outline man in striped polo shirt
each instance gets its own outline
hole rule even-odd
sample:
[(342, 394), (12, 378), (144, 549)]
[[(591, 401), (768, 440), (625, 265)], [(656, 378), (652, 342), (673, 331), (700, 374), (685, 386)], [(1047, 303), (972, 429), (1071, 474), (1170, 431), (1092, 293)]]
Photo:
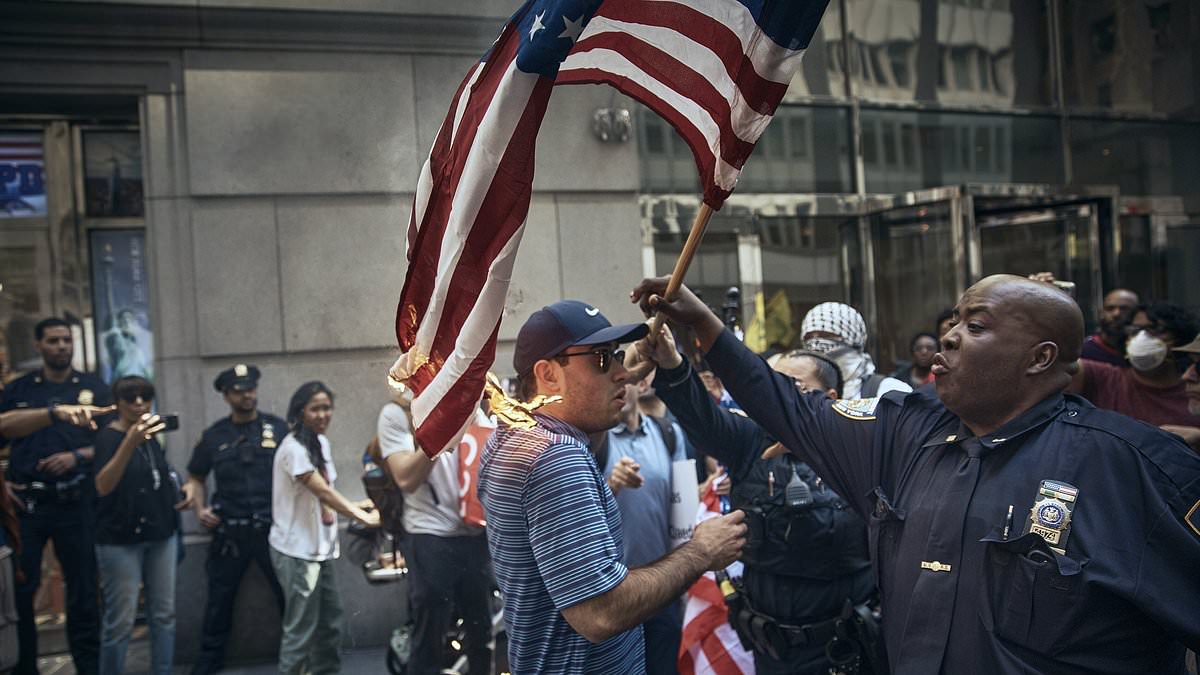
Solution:
[(487, 535), (497, 578), (504, 597), (510, 667), (513, 673), (645, 673), (644, 644), (640, 625), (675, 600), (706, 570), (723, 568), (737, 557), (746, 539), (740, 511), (698, 525), (691, 541), (649, 565), (630, 570), (622, 563), (624, 548), (619, 508), (588, 447), (588, 435), (616, 426), (629, 377), (619, 346), (647, 335), (645, 324), (612, 325), (596, 308), (570, 299), (543, 308), (531, 316), (518, 333), (514, 361), (523, 400), (539, 395), (562, 397), (538, 410), (535, 428), (500, 427), (484, 448), (478, 486), (488, 522)]

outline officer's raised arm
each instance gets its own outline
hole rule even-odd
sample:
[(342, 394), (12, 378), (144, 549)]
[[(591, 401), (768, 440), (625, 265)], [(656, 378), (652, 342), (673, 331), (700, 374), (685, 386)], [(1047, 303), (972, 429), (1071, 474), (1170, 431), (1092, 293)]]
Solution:
[[(791, 378), (776, 372), (726, 330), (722, 321), (685, 286), (681, 286), (677, 299), (668, 302), (663, 298), (668, 278), (644, 279), (631, 293), (631, 299), (648, 312), (658, 311), (674, 321), (692, 327), (710, 365), (743, 410), (769, 433), (810, 465), (840, 493), (848, 497), (861, 510), (869, 509), (865, 495), (880, 484), (880, 454), (874, 446), (877, 426), (875, 403), (862, 405), (830, 401), (819, 396), (806, 396), (796, 388)], [(757, 457), (760, 448), (745, 447), (744, 451)]]

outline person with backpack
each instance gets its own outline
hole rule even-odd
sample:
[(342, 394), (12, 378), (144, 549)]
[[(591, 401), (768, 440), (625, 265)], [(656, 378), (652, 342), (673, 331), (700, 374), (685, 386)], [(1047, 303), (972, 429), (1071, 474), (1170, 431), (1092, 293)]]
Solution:
[[(672, 549), (669, 528), (672, 493), (672, 464), (687, 459), (683, 433), (673, 421), (643, 413), (639, 405), (642, 400), (653, 397), (652, 373), (637, 383), (626, 382), (624, 401), (617, 426), (593, 436), (592, 451), (617, 501), (625, 534), (624, 564), (630, 568), (644, 566), (662, 558)], [(675, 674), (683, 620), (681, 603), (674, 601), (644, 624), (646, 675)]]
[(455, 619), (462, 617), (469, 673), (492, 673), (492, 617), (490, 604), (492, 583), (489, 567), (488, 545), (483, 528), (464, 523), (459, 511), (458, 447), (448, 448), (432, 460), (415, 444), (409, 417), (407, 392), (395, 392), (392, 400), (383, 407), (378, 418), (377, 435), (381, 456), (389, 474), (403, 492), (402, 524), (407, 540), (404, 552), (408, 567), (409, 596), (413, 629), (408, 675), (435, 675), (443, 671), (442, 659), (445, 638)]

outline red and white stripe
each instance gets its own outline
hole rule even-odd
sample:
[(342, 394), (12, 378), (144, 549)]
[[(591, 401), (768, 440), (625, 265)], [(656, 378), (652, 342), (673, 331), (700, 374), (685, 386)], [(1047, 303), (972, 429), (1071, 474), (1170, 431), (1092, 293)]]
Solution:
[(557, 84), (608, 83), (645, 104), (672, 124), (692, 149), (703, 181), (705, 202), (718, 209), (734, 188), (745, 162), (785, 94), (804, 51), (783, 48), (765, 36), (746, 7), (736, 0), (605, 0), (562, 65)]
[(496, 336), (503, 311), (506, 293), (531, 196), (535, 140), (551, 93), (552, 80), (518, 70), (515, 59), (520, 37), (510, 23), (496, 42), (488, 61), (475, 65), (461, 84), (420, 176), (408, 230), (407, 251), (410, 265), (397, 312), (396, 331), (403, 353), (390, 372), (416, 392), (412, 407), (416, 440), (430, 457), (456, 443), (483, 390), (486, 373), (494, 359)]
[[(728, 622), (728, 609), (713, 572), (707, 572), (688, 589), (682, 636), (677, 664), (680, 675), (752, 675), (755, 671), (753, 654), (743, 649), (735, 631)], [(710, 485), (701, 504), (697, 523), (720, 515), (719, 498)], [(725, 570), (733, 577), (742, 576), (742, 564), (736, 561)]]

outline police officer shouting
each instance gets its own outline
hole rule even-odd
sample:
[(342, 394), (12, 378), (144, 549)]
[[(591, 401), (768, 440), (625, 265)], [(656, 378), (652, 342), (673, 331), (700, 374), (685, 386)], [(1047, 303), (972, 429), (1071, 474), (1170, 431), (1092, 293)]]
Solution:
[(647, 279), (634, 290), (633, 298), (694, 329), (710, 364), (745, 410), (782, 444), (807, 462), (868, 521), (868, 540), (882, 598), (884, 643), (892, 672), (902, 675), (945, 673), (1182, 673), (1185, 647), (1200, 648), (1200, 623), (1195, 604), (1200, 584), (1200, 458), (1174, 436), (1062, 393), (1076, 368), (1083, 336), (1083, 317), (1073, 299), (1047, 283), (998, 274), (972, 285), (957, 303), (953, 325), (935, 357), (936, 397), (924, 388), (910, 394), (891, 392), (876, 400), (834, 401), (799, 393), (789, 378), (774, 372), (730, 335), (719, 320), (686, 288), (671, 304), (661, 299), (666, 279)]
[[(187, 497), (194, 498), (197, 517), (203, 526), (214, 531), (206, 565), (209, 583), (199, 656), (192, 672), (196, 675), (214, 673), (222, 669), (227, 642), (231, 632), (234, 603), (239, 585), (251, 562), (256, 562), (270, 584), (282, 614), (284, 598), (270, 561), (267, 539), (271, 523), (272, 465), (278, 441), (288, 430), (282, 418), (257, 410), (257, 385), (261, 372), (253, 365), (239, 364), (220, 373), (214, 382), (215, 389), (222, 393), (232, 413), (205, 430), (188, 465), (189, 478), (184, 488)], [(216, 491), (209, 506), (205, 499), (205, 479), (211, 470), (215, 477)]]
[(3, 392), (1, 430), (12, 443), (7, 477), (19, 506), (21, 546), (20, 567), (25, 579), (16, 589), (20, 657), (14, 672), (23, 675), (37, 673), (37, 632), (34, 619), (34, 595), (40, 583), (42, 553), (47, 540), (52, 540), (65, 578), (67, 595), (67, 639), (77, 673), (92, 674), (98, 672), (99, 628), (93, 518), (94, 494), (92, 483), (93, 434), (98, 426), (94, 418), (112, 411), (108, 387), (98, 378), (72, 369), (73, 341), (69, 325), (61, 319), (47, 318), (35, 326), (35, 346), (44, 361), (42, 368), (12, 382)]

